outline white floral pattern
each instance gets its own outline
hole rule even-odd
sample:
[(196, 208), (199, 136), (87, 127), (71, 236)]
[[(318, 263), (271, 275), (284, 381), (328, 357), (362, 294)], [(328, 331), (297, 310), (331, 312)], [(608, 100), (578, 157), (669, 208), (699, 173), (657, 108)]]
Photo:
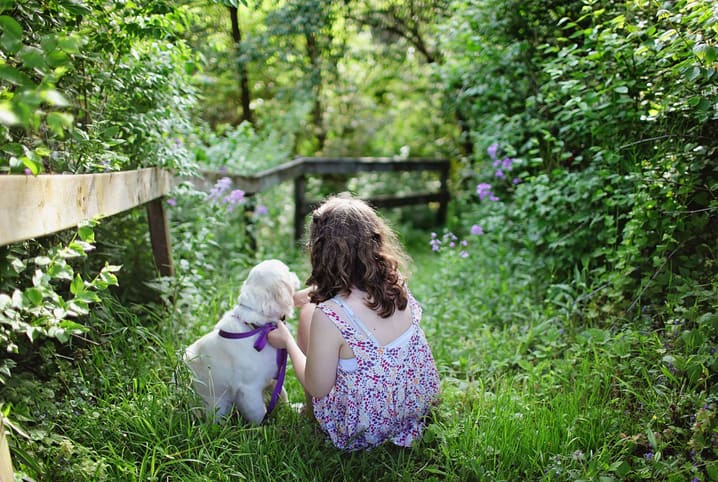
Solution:
[(422, 435), (428, 410), (437, 402), (439, 393), (439, 378), (434, 359), (423, 332), (419, 324), (422, 312), (421, 307), (410, 294), (409, 301), (412, 317), (412, 324), (407, 338), (400, 337), (401, 342), (382, 346), (371, 336), (355, 326), (351, 321), (354, 315), (339, 298), (330, 300), (343, 309), (349, 320), (341, 316), (324, 302), (317, 305), (338, 328), (356, 357), (358, 368), (350, 372), (338, 367), (335, 385), (327, 396), (313, 400), (315, 418), (337, 448), (348, 450), (357, 450), (375, 447), (389, 440), (398, 446), (409, 446)]

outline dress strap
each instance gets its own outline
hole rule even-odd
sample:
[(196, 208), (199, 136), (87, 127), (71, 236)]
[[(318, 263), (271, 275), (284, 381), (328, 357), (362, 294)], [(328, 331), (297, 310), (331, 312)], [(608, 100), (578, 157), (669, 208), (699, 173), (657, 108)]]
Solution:
[(338, 308), (346, 313), (341, 315), (325, 302), (319, 303), (317, 306), (334, 324), (340, 332), (345, 341), (354, 354), (355, 358), (360, 364), (370, 360), (372, 351), (376, 350), (377, 344), (373, 336), (369, 337), (363, 329), (359, 328), (352, 320), (350, 314), (343, 308), (347, 305), (337, 301), (337, 298), (333, 298), (326, 301), (333, 301)]
[(354, 328), (364, 333), (364, 335), (378, 345), (378, 343), (374, 336), (371, 332), (364, 324), (354, 313), (352, 309), (339, 297), (335, 297), (331, 299), (342, 308), (346, 314), (350, 322), (353, 324)]

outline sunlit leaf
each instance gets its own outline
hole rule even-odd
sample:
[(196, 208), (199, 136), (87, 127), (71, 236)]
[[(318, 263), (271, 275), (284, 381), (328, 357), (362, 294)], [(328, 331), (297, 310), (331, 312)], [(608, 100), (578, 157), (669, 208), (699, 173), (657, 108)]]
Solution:
[(70, 285), (70, 292), (75, 295), (77, 295), (85, 290), (85, 285), (83, 280), (79, 273), (77, 274), (74, 279)]
[(20, 121), (16, 114), (14, 113), (10, 104), (6, 103), (0, 103), (0, 124), (9, 125), (7, 126), (17, 125)]
[(24, 298), (28, 301), (34, 306), (38, 306), (42, 304), (43, 294), (41, 290), (33, 287), (34, 288), (27, 288), (23, 293)]
[(43, 99), (51, 105), (60, 107), (64, 107), (69, 105), (68, 101), (59, 91), (52, 89), (44, 90), (41, 95), (42, 95)]
[(21, 25), (13, 18), (5, 15), (0, 15), (0, 29), (2, 29), (2, 35), (0, 35), (0, 45), (7, 53), (14, 54), (22, 47), (23, 30)]

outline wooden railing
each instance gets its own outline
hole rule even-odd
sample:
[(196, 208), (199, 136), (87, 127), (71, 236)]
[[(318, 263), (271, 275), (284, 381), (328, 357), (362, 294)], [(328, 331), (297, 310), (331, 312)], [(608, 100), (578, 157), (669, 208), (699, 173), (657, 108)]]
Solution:
[(303, 234), (304, 218), (319, 201), (306, 199), (306, 176), (313, 175), (350, 174), (362, 172), (409, 172), (432, 171), (439, 173), (439, 191), (401, 196), (386, 196), (367, 199), (369, 203), (378, 208), (423, 204), (435, 202), (439, 204), (437, 215), (438, 224), (445, 224), (448, 203), (450, 199), (448, 180), (450, 169), (450, 162), (445, 159), (427, 159), (423, 158), (405, 159), (381, 158), (323, 158), (301, 157), (276, 167), (260, 172), (253, 176), (238, 175), (217, 171), (208, 171), (203, 174), (208, 181), (213, 182), (223, 177), (229, 177), (235, 186), (250, 195), (257, 193), (283, 182), (290, 180), (294, 180), (294, 231), (295, 239), (300, 239)]
[(157, 168), (146, 168), (137, 170), (95, 174), (80, 174), (66, 175), (54, 174), (33, 176), (29, 175), (10, 175), (0, 176), (0, 246), (50, 234), (73, 227), (84, 221), (97, 217), (107, 217), (146, 204), (152, 246), (158, 270), (164, 276), (172, 276), (173, 270), (168, 222), (162, 198), (169, 193), (171, 185), (171, 173)]
[[(139, 170), (97, 174), (63, 175), (0, 175), (0, 246), (50, 234), (76, 226), (81, 222), (96, 217), (107, 217), (146, 204), (153, 253), (158, 270), (162, 276), (171, 276), (173, 272), (172, 257), (167, 215), (161, 199), (170, 192), (172, 176), (169, 172), (156, 168), (148, 168)], [(439, 191), (418, 193), (401, 197), (380, 197), (367, 200), (376, 207), (394, 207), (435, 202), (439, 204), (437, 218), (439, 224), (444, 224), (449, 199), (448, 180), (450, 164), (448, 160), (426, 159), (354, 158), (306, 158), (302, 157), (250, 176), (213, 171), (203, 173), (207, 182), (212, 183), (222, 177), (229, 177), (236, 187), (252, 195), (289, 180), (294, 181), (294, 235), (297, 240), (303, 235), (304, 218), (318, 201), (306, 200), (306, 179), (308, 175), (349, 174), (361, 172), (407, 172), (434, 171), (439, 174)]]

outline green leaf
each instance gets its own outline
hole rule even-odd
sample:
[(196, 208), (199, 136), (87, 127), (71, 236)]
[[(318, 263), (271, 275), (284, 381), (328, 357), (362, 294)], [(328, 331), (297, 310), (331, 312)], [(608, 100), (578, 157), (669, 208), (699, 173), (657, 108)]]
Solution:
[(6, 64), (2, 64), (0, 67), (0, 79), (19, 86), (27, 86), (32, 85), (32, 81), (23, 73), (12, 67)]
[(43, 299), (43, 294), (41, 290), (37, 288), (27, 288), (23, 293), (23, 297), (28, 301), (34, 306), (41, 306)]
[(51, 105), (59, 107), (64, 107), (69, 105), (69, 103), (65, 97), (58, 91), (53, 89), (50, 89), (42, 91), (41, 95), (44, 100)]
[(93, 11), (85, 4), (77, 0), (65, 0), (60, 2), (60, 3), (66, 10), (72, 14), (77, 15), (88, 15)]
[(23, 157), (22, 159), (23, 165), (29, 169), (33, 175), (38, 175), (42, 167), (43, 166), (39, 163), (27, 157)]
[(718, 462), (714, 461), (709, 461), (711, 462), (706, 462), (705, 468), (709, 476), (712, 481), (718, 481)]
[(78, 228), (78, 235), (82, 241), (89, 243), (93, 243), (95, 240), (93, 227), (89, 225), (79, 225)]
[(0, 28), (3, 32), (0, 38), (0, 46), (7, 52), (14, 55), (22, 46), (23, 31), (22, 27), (14, 18), (0, 14)]
[(0, 0), (0, 12), (2, 12), (13, 9), (15, 7), (16, 1), (14, 0)]
[(624, 86), (619, 86), (615, 88), (614, 87), (614, 91), (621, 94), (627, 94), (628, 92), (628, 87)]
[(72, 282), (70, 286), (70, 292), (74, 295), (78, 296), (77, 295), (85, 291), (85, 287), (84, 282), (81, 277), (79, 273), (78, 273)]
[(72, 126), (73, 121), (74, 117), (70, 114), (58, 112), (52, 112), (47, 115), (47, 124), (57, 135), (61, 137), (64, 135), (64, 131)]
[(25, 68), (30, 69), (38, 68), (46, 66), (45, 60), (45, 56), (43, 52), (38, 48), (29, 46), (25, 46), (25, 47), (21, 49), (18, 55), (22, 61)]

